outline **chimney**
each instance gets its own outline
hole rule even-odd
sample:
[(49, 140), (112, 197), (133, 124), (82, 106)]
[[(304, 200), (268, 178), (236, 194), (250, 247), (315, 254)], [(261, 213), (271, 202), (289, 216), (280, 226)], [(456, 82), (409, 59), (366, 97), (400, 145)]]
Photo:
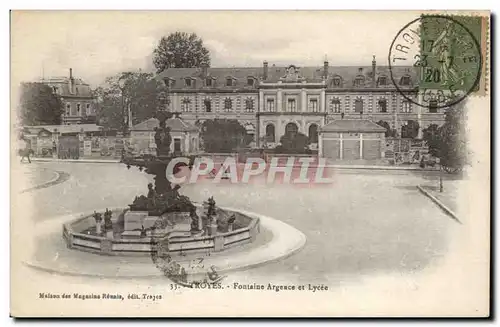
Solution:
[(372, 66), (372, 87), (376, 87), (376, 62), (375, 55), (373, 55)]
[(265, 61), (263, 63), (263, 80), (267, 80), (268, 76), (268, 63), (269, 62)]
[(76, 93), (74, 91), (74, 83), (75, 85), (74, 81), (72, 68), (69, 69), (70, 86), (70, 93), (72, 94)]
[(324, 79), (327, 79), (328, 77), (329, 63), (326, 57), (325, 55), (325, 57), (323, 71), (323, 75)]
[(204, 63), (201, 65), (202, 71), (201, 70), (202, 78), (205, 79), (208, 75), (208, 64)]

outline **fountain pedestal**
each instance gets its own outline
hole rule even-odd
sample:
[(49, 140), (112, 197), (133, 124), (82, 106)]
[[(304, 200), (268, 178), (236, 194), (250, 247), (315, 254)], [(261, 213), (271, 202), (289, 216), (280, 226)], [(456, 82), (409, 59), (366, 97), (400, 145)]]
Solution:
[(191, 237), (191, 228), (192, 220), (188, 212), (168, 212), (160, 216), (149, 216), (147, 211), (127, 211), (124, 216), (124, 230), (121, 234), (123, 238), (141, 238), (141, 232), (143, 228), (147, 231), (150, 231), (149, 235), (152, 235), (151, 232), (155, 228), (154, 235), (157, 236), (161, 236), (168, 233), (173, 237)]

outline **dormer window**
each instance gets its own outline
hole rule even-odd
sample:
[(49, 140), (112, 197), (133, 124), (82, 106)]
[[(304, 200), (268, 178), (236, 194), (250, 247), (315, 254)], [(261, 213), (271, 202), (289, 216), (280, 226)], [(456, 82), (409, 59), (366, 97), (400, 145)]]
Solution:
[(250, 86), (254, 86), (254, 78), (250, 77), (248, 77), (247, 80), (247, 85)]
[(380, 86), (384, 86), (387, 85), (387, 77), (385, 76), (380, 76), (378, 79), (378, 83), (376, 83)]
[(174, 81), (171, 79), (167, 77), (163, 79), (163, 81), (166, 87), (172, 87), (174, 85)]
[(340, 76), (335, 76), (337, 77), (334, 77), (332, 81), (332, 85), (335, 87), (341, 87), (342, 85), (342, 80)]
[(363, 86), (364, 84), (365, 79), (364, 76), (362, 76), (358, 75), (355, 79), (354, 82), (354, 86), (357, 87)]
[(185, 86), (187, 87), (191, 87), (192, 85), (192, 80), (190, 78), (186, 78), (188, 79), (185, 79)]
[(406, 75), (407, 76), (402, 76), (400, 80), (400, 85), (405, 86), (409, 86), (411, 84), (411, 80), (410, 76)]
[(233, 86), (233, 79), (229, 77), (230, 78), (226, 78), (226, 86), (231, 87), (229, 86)]

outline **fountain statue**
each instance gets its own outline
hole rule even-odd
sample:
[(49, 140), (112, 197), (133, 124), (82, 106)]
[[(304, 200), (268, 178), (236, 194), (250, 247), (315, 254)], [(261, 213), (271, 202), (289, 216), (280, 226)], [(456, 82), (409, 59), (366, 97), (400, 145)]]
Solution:
[[(122, 162), (126, 164), (129, 169), (132, 166), (137, 166), (141, 171), (144, 169), (146, 173), (150, 174), (154, 176), (154, 186), (148, 183), (148, 191), (147, 196), (142, 195), (135, 198), (132, 204), (129, 205), (130, 211), (125, 218), (125, 225), (127, 225), (127, 218), (140, 215), (144, 218), (146, 212), (148, 217), (155, 217), (164, 216), (170, 213), (181, 213), (190, 220), (189, 225), (193, 233), (201, 230), (196, 212), (196, 207), (187, 196), (179, 194), (180, 185), (173, 186), (167, 178), (166, 169), (169, 163), (174, 157), (171, 153), (170, 148), (172, 139), (170, 135), (170, 128), (166, 126), (166, 121), (172, 117), (171, 113), (163, 111), (159, 111), (156, 116), (159, 121), (159, 127), (155, 128), (155, 133), (154, 138), (156, 145), (156, 156), (144, 155), (137, 157), (126, 157), (122, 158)], [(152, 226), (146, 226), (142, 220), (143, 225), (139, 226), (144, 234), (144, 227), (149, 228)], [(175, 167), (174, 174), (178, 171), (179, 167)]]

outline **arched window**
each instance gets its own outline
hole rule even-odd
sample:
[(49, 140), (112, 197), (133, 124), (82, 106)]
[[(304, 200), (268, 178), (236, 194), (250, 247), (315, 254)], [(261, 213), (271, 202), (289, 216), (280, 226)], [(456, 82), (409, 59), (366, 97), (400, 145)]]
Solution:
[(334, 113), (340, 113), (341, 111), (341, 103), (339, 98), (335, 98), (331, 100), (330, 105), (330, 111)]
[(268, 124), (266, 127), (266, 138), (267, 142), (275, 142), (275, 128), (273, 124)]
[(209, 112), (213, 111), (211, 109), (211, 100), (209, 99), (205, 99), (204, 102), (205, 112)]
[(253, 112), (254, 110), (254, 100), (251, 98), (247, 98), (245, 101), (245, 111), (248, 112)]
[(438, 101), (436, 100), (430, 100), (429, 103), (429, 113), (437, 113), (438, 111), (437, 112), (438, 106)]
[(357, 113), (363, 113), (363, 100), (361, 98), (357, 98), (354, 103), (354, 111)]
[(341, 87), (342, 85), (342, 79), (341, 77), (337, 75), (338, 76), (334, 76), (332, 80), (332, 87)]
[(310, 143), (317, 143), (318, 141), (318, 126), (315, 124), (311, 124), (309, 127), (309, 129), (308, 134)]
[(230, 98), (226, 98), (224, 101), (224, 108), (225, 112), (230, 112), (232, 109), (232, 99)]
[(183, 98), (181, 102), (181, 111), (183, 112), (187, 112), (191, 111), (191, 105), (190, 107), (191, 102), (190, 99), (187, 98)]
[(411, 77), (408, 75), (404, 75), (406, 76), (402, 76), (400, 80), (400, 85), (405, 86), (409, 86), (411, 83)]
[(357, 75), (359, 76), (355, 76), (357, 77), (355, 78), (353, 83), (355, 87), (359, 87), (364, 86), (365, 81), (365, 77), (362, 75)]
[(289, 122), (285, 127), (285, 134), (296, 134), (298, 131), (298, 127), (295, 123)]
[(379, 76), (377, 81), (377, 85), (382, 86), (386, 86), (387, 84), (387, 77), (383, 75), (384, 76)]
[(377, 101), (377, 105), (378, 111), (382, 113), (386, 113), (387, 111), (387, 100), (383, 98)]

